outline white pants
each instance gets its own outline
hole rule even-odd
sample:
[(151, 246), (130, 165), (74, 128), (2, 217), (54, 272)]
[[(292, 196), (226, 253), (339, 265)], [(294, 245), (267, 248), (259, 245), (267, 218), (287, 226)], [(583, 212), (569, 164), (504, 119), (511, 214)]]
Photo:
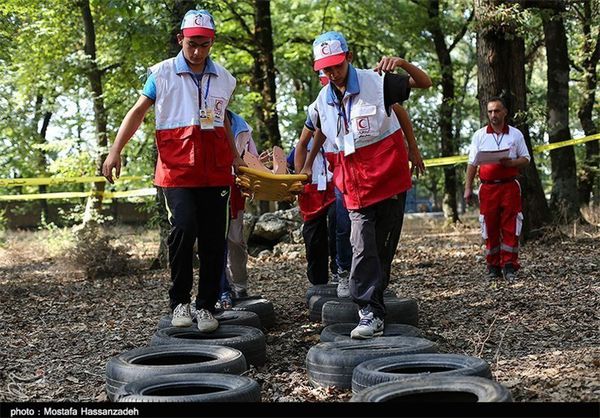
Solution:
[(236, 218), (231, 220), (229, 228), (227, 243), (228, 249), (226, 276), (231, 288), (236, 292), (247, 290), (247, 263), (248, 259), (247, 244), (244, 239), (243, 222), (244, 209), (238, 211)]

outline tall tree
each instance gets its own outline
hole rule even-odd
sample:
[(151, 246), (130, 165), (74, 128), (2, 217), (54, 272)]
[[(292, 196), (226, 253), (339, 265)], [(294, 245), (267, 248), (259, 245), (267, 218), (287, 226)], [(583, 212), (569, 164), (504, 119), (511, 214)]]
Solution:
[[(596, 34), (592, 29), (594, 18), (598, 19), (600, 12), (598, 2), (594, 2), (596, 10), (592, 9), (592, 0), (582, 0), (582, 11), (578, 5), (573, 5), (581, 23), (583, 32), (583, 39), (580, 50), (582, 55), (582, 59), (577, 67), (583, 73), (583, 93), (579, 101), (579, 108), (577, 114), (584, 132), (588, 136), (598, 133), (598, 128), (592, 116), (595, 100), (595, 95), (598, 83), (597, 68), (600, 57), (600, 28), (594, 24)], [(597, 179), (600, 175), (600, 141), (590, 141), (585, 144), (585, 159), (579, 172), (579, 202), (582, 207), (587, 207), (593, 194), (595, 206), (600, 205), (600, 186)]]
[(278, 115), (276, 107), (276, 77), (274, 61), (274, 53), (273, 34), (271, 20), (270, 1), (262, 0), (254, 0), (254, 21), (255, 27), (254, 34), (259, 54), (255, 59), (255, 71), (256, 79), (262, 99), (262, 108), (258, 109), (259, 119), (264, 126), (261, 137), (265, 139), (264, 143), (271, 147), (277, 145), (281, 145), (281, 138), (279, 128)]
[[(107, 155), (107, 148), (108, 144), (107, 135), (107, 113), (104, 105), (102, 77), (103, 79), (103, 70), (99, 68), (96, 58), (96, 34), (93, 17), (91, 12), (89, 0), (81, 0), (77, 3), (82, 15), (85, 37), (85, 44), (84, 49), (87, 59), (85, 72), (91, 86), (96, 133), (96, 140), (98, 151), (96, 162), (96, 171), (97, 175), (101, 175), (102, 164)], [(103, 193), (105, 188), (105, 181), (93, 183), (92, 194), (87, 200), (85, 212), (83, 220), (84, 224), (92, 220), (95, 212), (101, 210)]]
[[(47, 176), (47, 167), (46, 152), (44, 148), (46, 144), (46, 136), (49, 124), (53, 113), (44, 107), (44, 96), (40, 94), (37, 94), (34, 110), (34, 116), (33, 120), (36, 125), (35, 129), (38, 133), (36, 142), (38, 146), (36, 150), (38, 166), (38, 175), (43, 177)], [(41, 212), (44, 220), (48, 222), (49, 216), (49, 211), (48, 200), (42, 198), (40, 201)], [(47, 191), (47, 185), (39, 185), (38, 190), (40, 194), (45, 194)], [(40, 124), (39, 131), (36, 129)]]
[(525, 77), (525, 47), (521, 31), (524, 27), (518, 20), (522, 12), (520, 5), (496, 0), (475, 0), (475, 17), (477, 25), (478, 85), (478, 97), (480, 104), (480, 119), (482, 123), (487, 123), (486, 106), (487, 99), (492, 96), (501, 95), (506, 99), (514, 120), (513, 124), (523, 133), (532, 160), (523, 172), (522, 187), (524, 220), (522, 235), (525, 239), (534, 237), (537, 231), (552, 220), (549, 212), (532, 150), (527, 117), (527, 101)]
[(277, 96), (275, 67), (274, 62), (274, 53), (273, 34), (271, 21), (270, 0), (237, 1), (226, 0), (225, 3), (232, 18), (236, 23), (235, 31), (223, 32), (219, 35), (223, 40), (236, 48), (249, 54), (252, 60), (252, 91), (260, 95), (260, 99), (254, 102), (254, 113), (256, 118), (254, 135), (260, 148), (268, 148), (281, 145), (278, 116), (276, 109), (276, 100)]
[[(566, 33), (562, 15), (564, 8), (564, 1), (555, 1), (553, 9), (542, 11), (542, 16), (545, 40), (547, 63), (547, 126), (550, 144), (570, 139), (569, 118), (569, 73), (570, 67)], [(556, 219), (571, 221), (579, 217), (575, 153), (573, 147), (564, 147), (550, 151), (552, 174), (552, 189), (550, 207)]]
[[(442, 101), (440, 107), (439, 125), (440, 129), (442, 157), (458, 155), (458, 144), (456, 132), (454, 125), (455, 117), (454, 113), (455, 103), (455, 84), (453, 64), (451, 56), (451, 52), (465, 34), (469, 24), (473, 17), (472, 12), (459, 32), (448, 46), (446, 42), (447, 34), (443, 32), (440, 16), (440, 0), (435, 0), (425, 1), (429, 18), (427, 27), (431, 33), (441, 73)], [(455, 223), (459, 221), (457, 201), (457, 175), (455, 165), (444, 166), (444, 187), (443, 210), (447, 219)]]

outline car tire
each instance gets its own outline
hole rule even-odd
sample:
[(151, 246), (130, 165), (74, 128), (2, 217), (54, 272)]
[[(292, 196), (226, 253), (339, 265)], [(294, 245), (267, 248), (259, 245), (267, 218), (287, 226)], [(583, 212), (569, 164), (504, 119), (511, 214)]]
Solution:
[[(384, 320), (386, 324), (406, 324), (418, 327), (418, 305), (416, 300), (411, 298), (384, 298), (386, 313)], [(351, 300), (338, 300), (334, 301), (328, 301), (322, 305), (321, 320), (323, 326), (339, 323), (358, 323), (359, 319), (358, 311), (359, 309), (358, 305)]]
[(259, 317), (263, 328), (268, 329), (272, 328), (275, 324), (276, 320), (273, 303), (267, 299), (263, 298), (247, 298), (245, 299), (236, 299), (233, 304), (232, 311), (248, 311), (256, 313)]
[(309, 381), (314, 387), (334, 386), (340, 389), (351, 389), (353, 369), (359, 364), (365, 361), (386, 356), (390, 356), (428, 352), (436, 352), (437, 348), (434, 342), (422, 338), (414, 337), (378, 337), (366, 340), (356, 340), (319, 343), (310, 348), (306, 357), (306, 367)]
[(241, 374), (247, 370), (247, 364), (244, 356), (241, 351), (231, 347), (202, 345), (196, 344), (192, 345), (169, 345), (151, 346), (133, 349), (113, 357), (106, 363), (106, 391), (109, 399), (114, 400), (118, 389), (128, 383), (144, 378), (167, 374), (188, 373), (202, 373), (207, 372), (233, 374)]
[(400, 401), (418, 403), (426, 405), (435, 402), (455, 403), (464, 402), (512, 402), (512, 397), (508, 389), (499, 383), (482, 377), (472, 376), (430, 376), (415, 380), (385, 382), (365, 389), (353, 395), (350, 402), (389, 402)]
[[(215, 312), (214, 317), (218, 320), (220, 325), (244, 325), (256, 327), (261, 329), (262, 327), (259, 316), (255, 313), (250, 311), (243, 311), (224, 310)], [(159, 322), (157, 328), (160, 329), (171, 327), (172, 314), (169, 314), (162, 317)], [(195, 317), (193, 320), (194, 324), (196, 323)]]
[(222, 325), (213, 332), (209, 333), (201, 332), (195, 327), (169, 327), (157, 331), (151, 338), (150, 345), (176, 345), (193, 344), (226, 346), (238, 349), (244, 354), (247, 364), (259, 367), (264, 365), (266, 360), (266, 343), (265, 336), (261, 330), (257, 328), (241, 325)]
[[(349, 340), (351, 339), (350, 334), (352, 330), (357, 326), (357, 323), (338, 323), (329, 325), (322, 329), (320, 336), (320, 342), (327, 342)], [(422, 337), (423, 333), (420, 329), (410, 325), (404, 324), (385, 324), (384, 332), (382, 336), (403, 336)]]
[(261, 402), (260, 384), (250, 377), (216, 373), (200, 373), (194, 374), (186, 373), (155, 376), (132, 382), (124, 386), (118, 395), (118, 402)]
[(352, 391), (356, 393), (375, 385), (389, 381), (400, 381), (420, 379), (424, 377), (451, 376), (478, 376), (491, 379), (492, 375), (488, 363), (480, 358), (457, 354), (414, 354), (410, 355), (401, 355), (369, 360), (358, 365), (354, 370), (352, 380)]

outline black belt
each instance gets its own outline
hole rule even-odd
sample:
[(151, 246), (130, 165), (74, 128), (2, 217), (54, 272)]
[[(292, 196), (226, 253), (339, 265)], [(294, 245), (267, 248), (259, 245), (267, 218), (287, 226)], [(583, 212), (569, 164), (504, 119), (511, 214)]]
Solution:
[(481, 183), (484, 184), (497, 184), (511, 182), (517, 179), (515, 178), (517, 177), (512, 177), (510, 178), (501, 179), (493, 180), (481, 180)]

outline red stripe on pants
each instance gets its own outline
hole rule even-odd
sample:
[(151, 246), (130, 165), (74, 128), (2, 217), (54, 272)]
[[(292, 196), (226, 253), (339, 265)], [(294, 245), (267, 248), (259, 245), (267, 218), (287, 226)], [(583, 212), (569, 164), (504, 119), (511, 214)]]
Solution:
[(480, 207), (480, 213), (484, 219), (487, 232), (486, 247), (486, 259), (488, 265), (502, 267), (508, 263), (512, 263), (515, 269), (519, 269), (518, 258), (519, 237), (517, 233), (517, 224), (520, 220), (521, 206), (521, 199), (520, 186), (516, 180), (511, 182), (492, 184), (482, 184), (479, 191)]

